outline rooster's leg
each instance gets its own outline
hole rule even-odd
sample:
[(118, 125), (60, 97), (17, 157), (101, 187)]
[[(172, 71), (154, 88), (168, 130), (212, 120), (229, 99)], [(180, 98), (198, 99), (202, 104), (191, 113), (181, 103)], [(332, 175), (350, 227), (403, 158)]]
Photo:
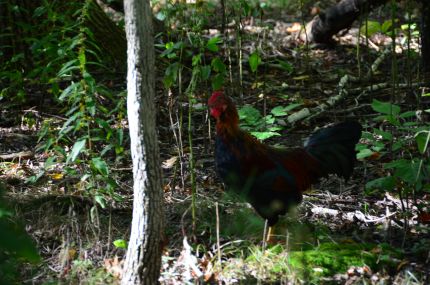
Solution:
[(272, 237), (273, 227), (269, 226), (268, 229), (267, 237), (266, 238), (266, 242), (270, 244), (271, 243), (275, 240), (272, 240)]

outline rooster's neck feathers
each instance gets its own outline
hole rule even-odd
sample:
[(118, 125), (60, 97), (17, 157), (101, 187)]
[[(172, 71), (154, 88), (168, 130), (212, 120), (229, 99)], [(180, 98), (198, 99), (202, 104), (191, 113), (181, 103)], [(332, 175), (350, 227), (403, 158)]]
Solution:
[(223, 112), (217, 119), (216, 127), (217, 133), (218, 135), (222, 136), (226, 136), (230, 137), (236, 135), (239, 131), (240, 133), (239, 122), (239, 116), (236, 108), (233, 104), (232, 102), (227, 102), (226, 108)]

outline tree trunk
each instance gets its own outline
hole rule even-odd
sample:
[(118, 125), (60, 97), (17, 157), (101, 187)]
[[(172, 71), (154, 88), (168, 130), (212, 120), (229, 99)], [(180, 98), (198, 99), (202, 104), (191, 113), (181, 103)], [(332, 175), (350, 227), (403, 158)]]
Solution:
[[(80, 0), (76, 1), (77, 5), (67, 5), (67, 0), (56, 4), (42, 3), (44, 2), (39, 0), (35, 1), (24, 0), (0, 0), (0, 25), (2, 34), (0, 37), (0, 64), (2, 65), (13, 57), (22, 54), (24, 59), (17, 61), (13, 67), (18, 70), (29, 70), (34, 67), (31, 49), (33, 42), (28, 40), (34, 37), (41, 37), (50, 31), (40, 30), (40, 27), (47, 27), (49, 25), (37, 23), (41, 19), (33, 16), (37, 8), (40, 8), (51, 5), (56, 13), (62, 13), (66, 9), (77, 8), (79, 4), (83, 5), (88, 3), (86, 11), (84, 15), (84, 22), (91, 32), (98, 46), (102, 48), (103, 53), (99, 56), (110, 55), (115, 66), (121, 71), (125, 71), (126, 53), (126, 41), (124, 31), (120, 28), (111, 20), (94, 0)], [(69, 18), (73, 11), (64, 12)], [(78, 33), (79, 29), (74, 31)], [(33, 29), (37, 26), (37, 30)]]
[(162, 204), (163, 194), (161, 184), (161, 171), (160, 167), (158, 143), (155, 125), (154, 86), (154, 42), (152, 32), (151, 9), (148, 0), (124, 0), (128, 60), (127, 85), (128, 92), (127, 105), (131, 144), (131, 151), (133, 162), (134, 194), (133, 215), (130, 240), (123, 272), (122, 284), (156, 284), (160, 275), (161, 257), (163, 242), (163, 215)]
[(426, 74), (426, 79), (430, 78), (429, 73), (430, 75), (430, 18), (430, 1), (428, 0), (422, 0), (421, 21), (421, 41), (422, 63), (424, 71)]
[[(124, 5), (123, 0), (99, 0), (105, 5), (109, 7), (115, 11), (123, 14), (124, 12)], [(166, 32), (165, 26), (163, 21), (157, 19), (156, 17), (152, 16), (153, 26), (153, 30), (155, 35), (159, 33), (163, 33)]]
[[(28, 43), (27, 44), (28, 38), (34, 37), (34, 30), (30, 27), (34, 27), (37, 24), (32, 16), (35, 8), (38, 7), (40, 1), (10, 0), (0, 0), (0, 63), (2, 66), (13, 57), (21, 54), (24, 59), (13, 62), (9, 62), (11, 69), (22, 69), (26, 70), (33, 67), (33, 62)], [(20, 66), (21, 63), (25, 63), (27, 66)], [(28, 24), (24, 26), (22, 23)]]
[(376, 7), (384, 4), (389, 0), (341, 0), (339, 3), (316, 16), (313, 20), (306, 25), (306, 34), (302, 34), (301, 38), (309, 42), (329, 44), (332, 40), (332, 36), (344, 29), (350, 28), (353, 22), (362, 14), (366, 11), (370, 11)]
[(85, 25), (88, 26), (94, 36), (95, 41), (102, 47), (104, 52), (109, 54), (119, 71), (125, 71), (126, 53), (126, 49), (127, 45), (124, 30), (120, 29), (106, 14), (97, 3), (95, 0), (89, 0), (88, 11), (85, 16)]

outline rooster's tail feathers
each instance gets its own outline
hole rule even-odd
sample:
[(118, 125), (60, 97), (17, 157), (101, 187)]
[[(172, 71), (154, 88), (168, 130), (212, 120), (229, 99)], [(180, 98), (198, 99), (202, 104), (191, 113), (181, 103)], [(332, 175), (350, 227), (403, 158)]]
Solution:
[(338, 175), (348, 179), (351, 175), (356, 158), (355, 146), (360, 138), (362, 127), (358, 122), (344, 122), (331, 127), (321, 129), (316, 132), (306, 141), (304, 146), (307, 152), (321, 163), (320, 169), (324, 171), (323, 176), (331, 173), (335, 173)]

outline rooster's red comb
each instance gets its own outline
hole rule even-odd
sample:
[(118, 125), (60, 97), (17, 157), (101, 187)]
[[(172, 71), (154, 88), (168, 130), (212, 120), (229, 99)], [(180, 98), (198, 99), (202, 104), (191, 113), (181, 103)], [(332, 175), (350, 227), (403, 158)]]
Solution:
[(214, 91), (208, 101), (209, 106), (210, 105), (214, 104), (217, 100), (219, 98), (224, 96), (224, 94), (222, 90), (216, 90), (218, 91)]

